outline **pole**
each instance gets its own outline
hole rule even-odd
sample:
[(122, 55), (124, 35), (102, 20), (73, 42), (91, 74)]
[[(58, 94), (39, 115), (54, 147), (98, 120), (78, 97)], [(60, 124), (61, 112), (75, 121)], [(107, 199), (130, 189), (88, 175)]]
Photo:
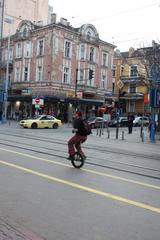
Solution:
[(151, 109), (151, 117), (152, 121), (151, 122), (150, 137), (150, 141), (151, 143), (155, 143), (155, 113), (156, 107), (155, 109), (156, 105), (156, 88), (157, 74), (156, 69), (157, 71), (156, 67), (156, 63), (154, 63), (153, 66), (153, 82), (152, 87), (154, 91), (154, 96), (152, 97), (154, 97), (153, 101), (153, 105)]
[(77, 100), (77, 90), (78, 76), (78, 68), (76, 68), (76, 74), (75, 87), (75, 97)]
[(7, 102), (8, 98), (8, 91), (9, 75), (9, 68), (10, 52), (10, 32), (8, 36), (7, 51), (7, 59), (6, 74), (5, 88), (4, 95), (4, 114), (3, 121), (6, 122), (7, 118), (7, 110), (8, 100)]
[(116, 131), (116, 139), (118, 139), (119, 131), (119, 121), (120, 107), (120, 91), (119, 89), (118, 96), (118, 104), (117, 108), (118, 106), (117, 113), (117, 118)]
[(4, 11), (4, 0), (1, 0), (0, 3), (0, 9), (1, 7), (0, 14), (1, 17), (0, 18), (0, 49), (2, 47), (2, 43), (3, 33), (3, 25)]
[(76, 68), (76, 73), (75, 86), (75, 101), (76, 111), (78, 107), (77, 98), (77, 92), (78, 78), (78, 68)]
[[(4, 11), (4, 0), (0, 0), (0, 86), (1, 86), (0, 88), (1, 92), (4, 92), (1, 90), (3, 90), (2, 73), (1, 65), (2, 63), (2, 47), (3, 31), (3, 27)], [(0, 107), (0, 111), (2, 111), (2, 104)], [(0, 93), (2, 94), (4, 93)]]

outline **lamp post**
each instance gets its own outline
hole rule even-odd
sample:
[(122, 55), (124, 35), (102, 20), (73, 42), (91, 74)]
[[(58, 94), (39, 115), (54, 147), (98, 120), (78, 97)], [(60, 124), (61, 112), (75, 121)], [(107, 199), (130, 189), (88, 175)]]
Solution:
[(151, 119), (150, 136), (150, 142), (153, 143), (155, 142), (155, 122), (156, 106), (156, 92), (157, 76), (157, 66), (155, 62), (151, 67), (151, 74), (152, 82), (152, 86), (150, 90), (150, 97), (151, 113)]
[[(8, 34), (7, 49), (7, 57), (6, 72), (5, 86), (4, 91), (4, 107), (3, 122), (5, 123), (7, 119), (7, 115), (8, 99), (8, 92), (9, 76), (9, 69), (10, 53), (10, 30)], [(12, 22), (12, 19), (8, 18), (5, 18), (4, 21), (9, 24), (12, 24), (13, 20)]]
[(0, 0), (0, 49), (2, 45), (3, 31), (3, 25), (4, 11), (4, 0)]
[(10, 33), (8, 37), (7, 50), (7, 59), (6, 74), (5, 84), (4, 95), (4, 111), (3, 118), (3, 122), (6, 122), (7, 118), (7, 112), (8, 100), (7, 102), (8, 98), (8, 91), (9, 75), (9, 67), (10, 51)]
[[(3, 30), (3, 26), (4, 10), (4, 0), (0, 0), (0, 98), (2, 103), (3, 95), (3, 90), (2, 92), (3, 88), (2, 75), (1, 63), (2, 65), (2, 46)], [(2, 112), (2, 104), (0, 107), (0, 111)]]
[(117, 112), (117, 117), (116, 132), (116, 139), (118, 139), (119, 127), (119, 122), (120, 108), (120, 99), (123, 86), (124, 88), (124, 84), (120, 79), (117, 81), (118, 93), (118, 97)]
[(75, 99), (77, 99), (77, 91), (78, 77), (78, 68), (76, 68), (76, 74), (75, 87)]

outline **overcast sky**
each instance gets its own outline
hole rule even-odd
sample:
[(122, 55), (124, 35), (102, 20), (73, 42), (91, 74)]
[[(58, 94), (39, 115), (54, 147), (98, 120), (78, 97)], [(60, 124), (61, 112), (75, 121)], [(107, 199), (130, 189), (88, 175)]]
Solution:
[(99, 37), (103, 40), (107, 42), (115, 44), (120, 51), (128, 51), (129, 47), (139, 48), (140, 47), (145, 47), (151, 45), (152, 40), (159, 42), (160, 40), (160, 29), (159, 25), (160, 21), (160, 0), (106, 0), (100, 0), (96, 1), (90, 0), (49, 0), (49, 4), (52, 6), (54, 11), (57, 15), (58, 20), (62, 17), (66, 18), (70, 23), (73, 27), (79, 27), (85, 23), (89, 23), (94, 25), (99, 33)]

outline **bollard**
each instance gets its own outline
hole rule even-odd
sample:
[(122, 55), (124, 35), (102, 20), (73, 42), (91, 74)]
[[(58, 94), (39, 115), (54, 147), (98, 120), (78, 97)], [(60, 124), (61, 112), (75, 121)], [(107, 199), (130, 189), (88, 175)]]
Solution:
[(101, 127), (102, 125), (102, 135), (104, 135), (104, 123), (102, 123)]
[(144, 132), (142, 130), (142, 142), (144, 142)]
[(124, 140), (124, 131), (122, 131), (122, 140)]
[(98, 135), (98, 128), (97, 126), (97, 131), (96, 135)]
[(102, 129), (100, 127), (99, 132), (99, 137), (101, 137), (102, 133)]
[(111, 130), (107, 129), (108, 139), (110, 138), (110, 131)]
[(118, 139), (118, 128), (116, 128), (116, 139)]
[(140, 131), (140, 136), (142, 139), (143, 127), (144, 126), (141, 126)]

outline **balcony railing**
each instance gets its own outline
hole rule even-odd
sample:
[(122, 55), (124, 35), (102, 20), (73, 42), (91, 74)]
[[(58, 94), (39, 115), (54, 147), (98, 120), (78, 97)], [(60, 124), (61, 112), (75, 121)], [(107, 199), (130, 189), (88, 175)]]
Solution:
[(121, 79), (123, 83), (132, 83), (130, 82), (135, 83), (142, 82), (146, 79), (144, 75), (137, 74), (139, 75), (135, 76), (128, 76), (130, 75), (126, 76), (121, 76), (120, 79)]
[(125, 99), (132, 100), (130, 99), (134, 100), (138, 100), (138, 99), (142, 100), (144, 96), (144, 94), (140, 92), (138, 93), (127, 93), (122, 97), (119, 98), (123, 99)]
[[(0, 66), (3, 70), (4, 69), (7, 67), (7, 60), (3, 60), (0, 62)], [(13, 67), (13, 60), (9, 60), (8, 62), (9, 66), (9, 69), (12, 69)]]
[(78, 84), (77, 87), (78, 92), (79, 91), (83, 91), (85, 93), (92, 93), (96, 94), (97, 92), (97, 87), (83, 84)]

